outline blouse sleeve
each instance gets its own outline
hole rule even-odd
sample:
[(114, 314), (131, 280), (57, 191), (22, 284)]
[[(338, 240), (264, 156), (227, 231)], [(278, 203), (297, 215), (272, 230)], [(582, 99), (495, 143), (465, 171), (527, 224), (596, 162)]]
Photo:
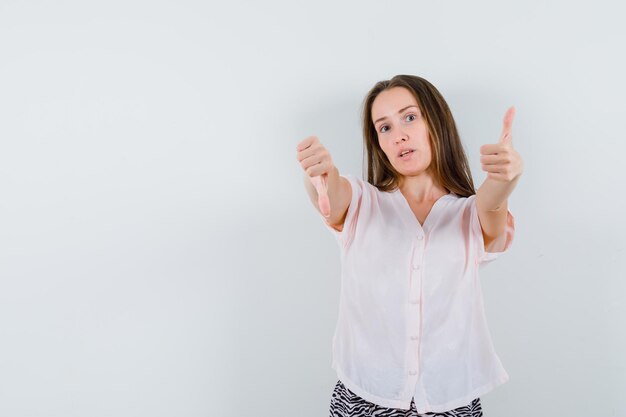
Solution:
[(497, 238), (493, 247), (500, 249), (493, 252), (489, 252), (485, 250), (483, 234), (476, 206), (475, 194), (468, 198), (470, 206), (471, 228), (471, 237), (475, 244), (477, 253), (477, 264), (486, 264), (496, 259), (502, 254), (507, 252), (511, 246), (515, 235), (515, 219), (511, 212), (509, 203), (509, 208), (507, 214), (507, 220), (504, 233)]
[(347, 247), (354, 237), (355, 231), (363, 196), (364, 196), (364, 184), (362, 180), (352, 175), (340, 175), (348, 180), (351, 186), (352, 193), (345, 220), (341, 231), (336, 230), (328, 224), (326, 218), (320, 213), (318, 213), (324, 225), (335, 237), (340, 246), (343, 248)]

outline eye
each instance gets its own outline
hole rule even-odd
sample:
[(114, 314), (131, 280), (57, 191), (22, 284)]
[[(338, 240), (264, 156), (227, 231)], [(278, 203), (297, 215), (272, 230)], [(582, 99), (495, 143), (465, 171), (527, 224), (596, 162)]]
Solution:
[[(405, 119), (412, 116), (412, 117), (416, 118), (417, 116), (417, 115), (412, 113), (405, 116)], [(382, 125), (380, 128), (380, 132), (383, 133), (385, 133), (384, 128), (388, 126), (384, 125)], [(410, 120), (412, 121), (415, 119)]]

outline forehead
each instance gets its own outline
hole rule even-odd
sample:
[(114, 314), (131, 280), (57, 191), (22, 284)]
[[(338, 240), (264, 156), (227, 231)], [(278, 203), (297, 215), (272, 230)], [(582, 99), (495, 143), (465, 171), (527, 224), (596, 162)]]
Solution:
[(377, 96), (372, 104), (372, 119), (376, 120), (381, 117), (387, 117), (395, 115), (399, 110), (407, 106), (412, 105), (419, 106), (415, 98), (410, 91), (403, 87), (395, 87), (383, 91)]

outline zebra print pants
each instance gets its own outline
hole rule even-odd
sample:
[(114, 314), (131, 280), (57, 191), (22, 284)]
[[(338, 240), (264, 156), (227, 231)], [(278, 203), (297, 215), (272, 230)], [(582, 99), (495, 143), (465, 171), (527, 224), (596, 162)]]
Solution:
[(474, 399), (469, 405), (461, 407), (441, 413), (428, 412), (424, 414), (419, 414), (416, 409), (414, 401), (412, 400), (410, 410), (405, 410), (394, 408), (386, 408), (370, 402), (360, 397), (345, 387), (339, 379), (333, 391), (330, 407), (330, 417), (426, 417), (483, 417), (481, 404), (479, 398)]

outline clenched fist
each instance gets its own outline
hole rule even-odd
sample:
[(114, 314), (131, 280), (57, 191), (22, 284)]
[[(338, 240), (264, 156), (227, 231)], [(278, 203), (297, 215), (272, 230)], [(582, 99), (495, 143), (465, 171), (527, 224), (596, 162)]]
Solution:
[(324, 147), (316, 136), (310, 136), (297, 144), (297, 159), (300, 163), (303, 169), (309, 177), (317, 192), (318, 196), (318, 204), (320, 211), (325, 217), (329, 217), (331, 212), (330, 208), (330, 204), (327, 192), (327, 185), (326, 181), (330, 170), (335, 168), (333, 161), (328, 150)]

